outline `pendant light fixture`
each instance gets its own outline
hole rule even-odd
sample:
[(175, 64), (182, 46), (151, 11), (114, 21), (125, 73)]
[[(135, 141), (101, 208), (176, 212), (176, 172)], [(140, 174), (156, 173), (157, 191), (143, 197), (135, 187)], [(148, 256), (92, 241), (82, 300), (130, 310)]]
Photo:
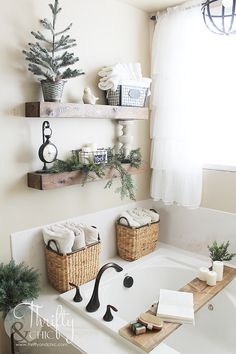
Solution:
[(204, 21), (207, 28), (212, 32), (217, 34), (224, 35), (236, 34), (236, 20), (235, 18), (236, 0), (206, 0), (202, 5), (202, 12)]

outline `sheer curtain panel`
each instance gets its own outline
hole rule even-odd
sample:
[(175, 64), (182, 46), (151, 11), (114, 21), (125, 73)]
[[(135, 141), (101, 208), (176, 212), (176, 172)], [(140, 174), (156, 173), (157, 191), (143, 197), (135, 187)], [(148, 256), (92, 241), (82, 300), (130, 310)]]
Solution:
[(151, 188), (151, 195), (154, 200), (161, 200), (167, 204), (177, 203), (179, 205), (194, 208), (200, 206), (202, 189), (202, 146), (201, 142), (202, 122), (201, 102), (202, 98), (202, 88), (204, 80), (203, 73), (198, 69), (204, 66), (204, 58), (202, 50), (202, 44), (199, 40), (200, 32), (204, 31), (200, 5), (192, 2), (184, 5), (168, 9), (158, 14), (157, 24), (154, 32), (152, 54), (152, 76), (153, 80), (151, 106), (151, 137), (152, 141), (151, 162), (152, 171)]

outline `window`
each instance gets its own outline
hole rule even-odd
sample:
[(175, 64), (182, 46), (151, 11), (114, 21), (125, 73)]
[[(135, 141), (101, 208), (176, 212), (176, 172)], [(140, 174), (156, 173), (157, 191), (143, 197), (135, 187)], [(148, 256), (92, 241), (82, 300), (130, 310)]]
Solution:
[(203, 41), (203, 50), (202, 54), (203, 58), (204, 82), (202, 82), (202, 101), (203, 117), (204, 121), (202, 123), (203, 131), (203, 161), (205, 165), (221, 166), (231, 169), (234, 165), (236, 169), (236, 36), (224, 36), (213, 34), (209, 31), (206, 35)]

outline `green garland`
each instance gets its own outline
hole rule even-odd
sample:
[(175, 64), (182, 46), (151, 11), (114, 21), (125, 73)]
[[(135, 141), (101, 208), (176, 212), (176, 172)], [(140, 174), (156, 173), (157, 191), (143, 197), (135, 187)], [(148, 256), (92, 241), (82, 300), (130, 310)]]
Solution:
[(80, 162), (77, 154), (73, 154), (71, 157), (64, 161), (62, 160), (56, 160), (54, 164), (48, 171), (48, 173), (59, 173), (64, 172), (79, 171), (83, 172), (83, 179), (82, 186), (89, 180), (95, 180), (94, 174), (99, 178), (103, 178), (105, 174), (104, 170), (108, 168), (114, 172), (108, 182), (106, 183), (105, 188), (111, 188), (114, 178), (116, 178), (118, 173), (121, 183), (121, 185), (114, 191), (120, 194), (122, 200), (126, 197), (132, 200), (135, 200), (135, 192), (136, 188), (132, 176), (124, 168), (122, 164), (125, 163), (129, 163), (131, 167), (137, 168), (138, 169), (141, 165), (142, 160), (141, 155), (140, 148), (131, 151), (129, 156), (125, 157), (125, 153), (123, 147), (116, 153), (114, 148), (108, 148), (108, 163), (96, 164), (93, 162), (89, 162), (89, 164), (83, 164)]

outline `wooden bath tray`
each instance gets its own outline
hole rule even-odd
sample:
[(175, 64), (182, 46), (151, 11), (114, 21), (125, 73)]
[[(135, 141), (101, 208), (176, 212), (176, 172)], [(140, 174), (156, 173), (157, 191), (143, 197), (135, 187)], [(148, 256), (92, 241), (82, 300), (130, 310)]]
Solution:
[[(193, 293), (194, 303), (194, 311), (195, 313), (222, 290), (236, 277), (236, 269), (228, 266), (224, 266), (224, 278), (221, 282), (217, 282), (217, 285), (212, 287), (207, 285), (206, 282), (201, 281), (197, 278), (194, 279), (189, 283), (179, 290), (181, 291)], [(148, 353), (152, 350), (174, 331), (181, 326), (181, 324), (164, 322), (164, 326), (160, 332), (154, 331), (148, 331), (145, 333), (137, 336), (130, 330), (130, 326), (127, 325), (119, 330), (119, 334), (143, 350)]]

